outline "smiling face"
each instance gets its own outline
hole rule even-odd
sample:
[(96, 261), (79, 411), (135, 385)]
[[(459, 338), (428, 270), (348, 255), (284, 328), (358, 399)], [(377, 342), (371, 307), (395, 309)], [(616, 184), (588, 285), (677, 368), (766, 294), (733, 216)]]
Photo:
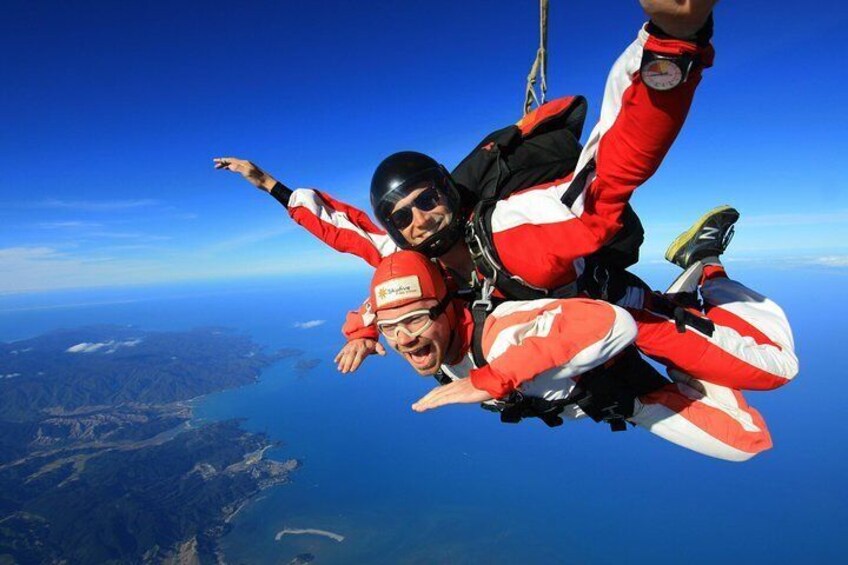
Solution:
[(399, 216), (411, 214), (411, 220), (408, 225), (401, 227), (395, 223), (403, 237), (413, 246), (419, 244), (448, 226), (452, 218), (452, 213), (447, 204), (447, 198), (429, 183), (422, 183), (411, 188), (408, 194), (394, 205), (390, 213), (390, 217), (396, 214)]
[[(445, 359), (451, 340), (451, 332), (450, 325), (447, 315), (442, 312), (420, 335), (413, 337), (402, 330), (392, 332), (387, 338), (389, 345), (404, 357), (414, 370), (421, 375), (427, 376), (435, 374)], [(438, 302), (434, 299), (423, 299), (400, 307), (381, 310), (377, 313), (377, 322), (392, 320), (400, 320), (402, 325), (404, 315), (434, 307)]]

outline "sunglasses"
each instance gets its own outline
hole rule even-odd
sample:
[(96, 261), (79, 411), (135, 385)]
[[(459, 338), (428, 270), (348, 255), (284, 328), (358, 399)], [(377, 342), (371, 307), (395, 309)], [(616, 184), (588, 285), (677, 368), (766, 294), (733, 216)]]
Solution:
[(408, 227), (413, 221), (413, 208), (426, 212), (433, 210), (438, 205), (442, 202), (442, 196), (439, 190), (435, 186), (431, 186), (423, 191), (409, 204), (392, 212), (389, 217), (391, 222), (398, 230), (402, 230)]

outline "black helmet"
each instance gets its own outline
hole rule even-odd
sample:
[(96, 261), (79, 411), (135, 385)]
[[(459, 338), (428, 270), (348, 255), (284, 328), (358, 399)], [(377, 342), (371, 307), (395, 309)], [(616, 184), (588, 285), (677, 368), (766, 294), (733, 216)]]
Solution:
[[(433, 159), (421, 153), (407, 151), (392, 154), (381, 162), (373, 175), (370, 193), (372, 207), (377, 218), (394, 242), (403, 249), (411, 249), (432, 258), (440, 256), (449, 250), (462, 234), (464, 222), (461, 212), (461, 203), (459, 193), (447, 170)], [(450, 212), (450, 217), (445, 226), (422, 242), (416, 245), (409, 243), (400, 231), (412, 220), (411, 209), (405, 208), (399, 211), (394, 210), (396, 204), (408, 196), (412, 191), (428, 184), (437, 190), (437, 200), (431, 199), (418, 204), (434, 206), (438, 204), (446, 206)]]

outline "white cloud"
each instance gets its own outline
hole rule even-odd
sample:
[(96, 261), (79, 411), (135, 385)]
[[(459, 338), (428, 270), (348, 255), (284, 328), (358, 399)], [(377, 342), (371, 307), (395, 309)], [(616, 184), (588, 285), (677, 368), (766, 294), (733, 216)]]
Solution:
[(353, 259), (340, 261), (337, 254), (307, 252), (295, 254), (264, 255), (258, 258), (231, 257), (224, 261), (217, 257), (176, 251), (136, 258), (100, 256), (56, 246), (0, 247), (0, 295), (64, 289), (129, 286), (196, 280), (225, 279), (322, 273), (332, 276), (342, 273), (362, 273), (366, 282), (369, 270), (363, 262)]
[(49, 247), (11, 247), (0, 249), (0, 267), (5, 262), (10, 262), (36, 260), (54, 258), (61, 255), (53, 248)]
[[(743, 213), (739, 222), (740, 229), (746, 230), (750, 228), (772, 228), (777, 227), (800, 226), (845, 225), (848, 221), (848, 210), (838, 210), (829, 212), (766, 214), (759, 215)], [(649, 234), (660, 233), (677, 233), (689, 227), (690, 223), (694, 218), (681, 218), (674, 221), (645, 222), (645, 226)]]
[(50, 199), (32, 204), (32, 206), (42, 208), (56, 208), (80, 210), (93, 211), (111, 211), (152, 206), (158, 204), (158, 200), (150, 199), (110, 200), (80, 201), (72, 201), (56, 199)]
[(113, 353), (122, 347), (133, 347), (141, 343), (141, 339), (135, 339), (118, 342), (111, 340), (107, 342), (93, 343), (84, 342), (70, 347), (65, 351), (68, 353), (92, 353), (103, 350), (103, 353), (108, 354)]
[(808, 225), (843, 224), (848, 221), (848, 210), (838, 210), (838, 211), (819, 213), (800, 213), (778, 214), (759, 215), (743, 216), (742, 220), (744, 227), (779, 227)]
[(309, 329), (317, 327), (322, 325), (326, 323), (326, 320), (312, 320), (304, 322), (296, 322), (294, 325), (295, 328), (302, 329)]
[(40, 246), (0, 248), (0, 294), (39, 290), (93, 286), (104, 286), (120, 283), (145, 282), (148, 277), (157, 270), (157, 265), (154, 261), (131, 260), (109, 260), (103, 257), (89, 257), (62, 252), (53, 247)]
[(97, 343), (90, 343), (86, 342), (80, 343), (70, 347), (65, 351), (68, 353), (92, 353), (97, 351), (103, 348), (111, 346), (114, 342), (110, 340), (109, 342)]
[[(830, 255), (822, 256), (809, 254), (805, 255), (747, 255), (727, 257), (722, 257), (722, 262), (727, 265), (740, 265), (748, 267), (764, 268), (793, 269), (816, 267), (823, 267), (835, 269), (841, 269), (848, 268), (848, 255)], [(642, 259), (639, 264), (648, 265), (669, 265), (664, 259)]]
[(66, 229), (89, 228), (102, 227), (101, 223), (72, 220), (70, 221), (44, 222), (37, 224), (37, 227), (43, 229)]
[(767, 266), (773, 266), (781, 268), (799, 268), (822, 267), (837, 269), (848, 268), (848, 256), (844, 255), (830, 255), (824, 256), (802, 255), (795, 256), (771, 257), (756, 257), (752, 256), (729, 259), (725, 262), (745, 264), (757, 264)]
[(148, 241), (164, 241), (172, 239), (170, 236), (155, 235), (138, 232), (126, 232), (104, 231), (97, 231), (84, 234), (86, 237), (114, 239), (134, 239)]
[(209, 254), (215, 254), (230, 251), (255, 244), (278, 236), (282, 234), (296, 229), (295, 226), (283, 224), (272, 227), (253, 230), (213, 243), (199, 250), (200, 253)]
[(815, 258), (813, 261), (814, 264), (828, 267), (843, 268), (848, 267), (848, 255), (831, 255)]

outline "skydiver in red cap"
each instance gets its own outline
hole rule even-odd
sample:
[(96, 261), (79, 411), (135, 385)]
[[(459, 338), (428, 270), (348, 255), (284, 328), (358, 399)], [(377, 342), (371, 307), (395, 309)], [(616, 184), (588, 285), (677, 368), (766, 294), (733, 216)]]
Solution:
[[(477, 368), (469, 353), (474, 339), (472, 318), (462, 299), (454, 298), (439, 267), (421, 254), (403, 250), (382, 260), (372, 279), (368, 310), (388, 343), (421, 375), (441, 375), (445, 383), (411, 405), (418, 413), (450, 404), (482, 402), (517, 417), (538, 416), (551, 426), (588, 415), (597, 420), (611, 421), (604, 416), (614, 409), (618, 417), (673, 442), (706, 455), (732, 461), (743, 461), (771, 447), (770, 435), (761, 416), (735, 390), (678, 376), (678, 382), (670, 383), (654, 374), (634, 372), (627, 363), (638, 328), (626, 310), (602, 301), (580, 298), (506, 302), (491, 311), (480, 338), (487, 365)], [(597, 370), (615, 360), (624, 369), (613, 376)]]

